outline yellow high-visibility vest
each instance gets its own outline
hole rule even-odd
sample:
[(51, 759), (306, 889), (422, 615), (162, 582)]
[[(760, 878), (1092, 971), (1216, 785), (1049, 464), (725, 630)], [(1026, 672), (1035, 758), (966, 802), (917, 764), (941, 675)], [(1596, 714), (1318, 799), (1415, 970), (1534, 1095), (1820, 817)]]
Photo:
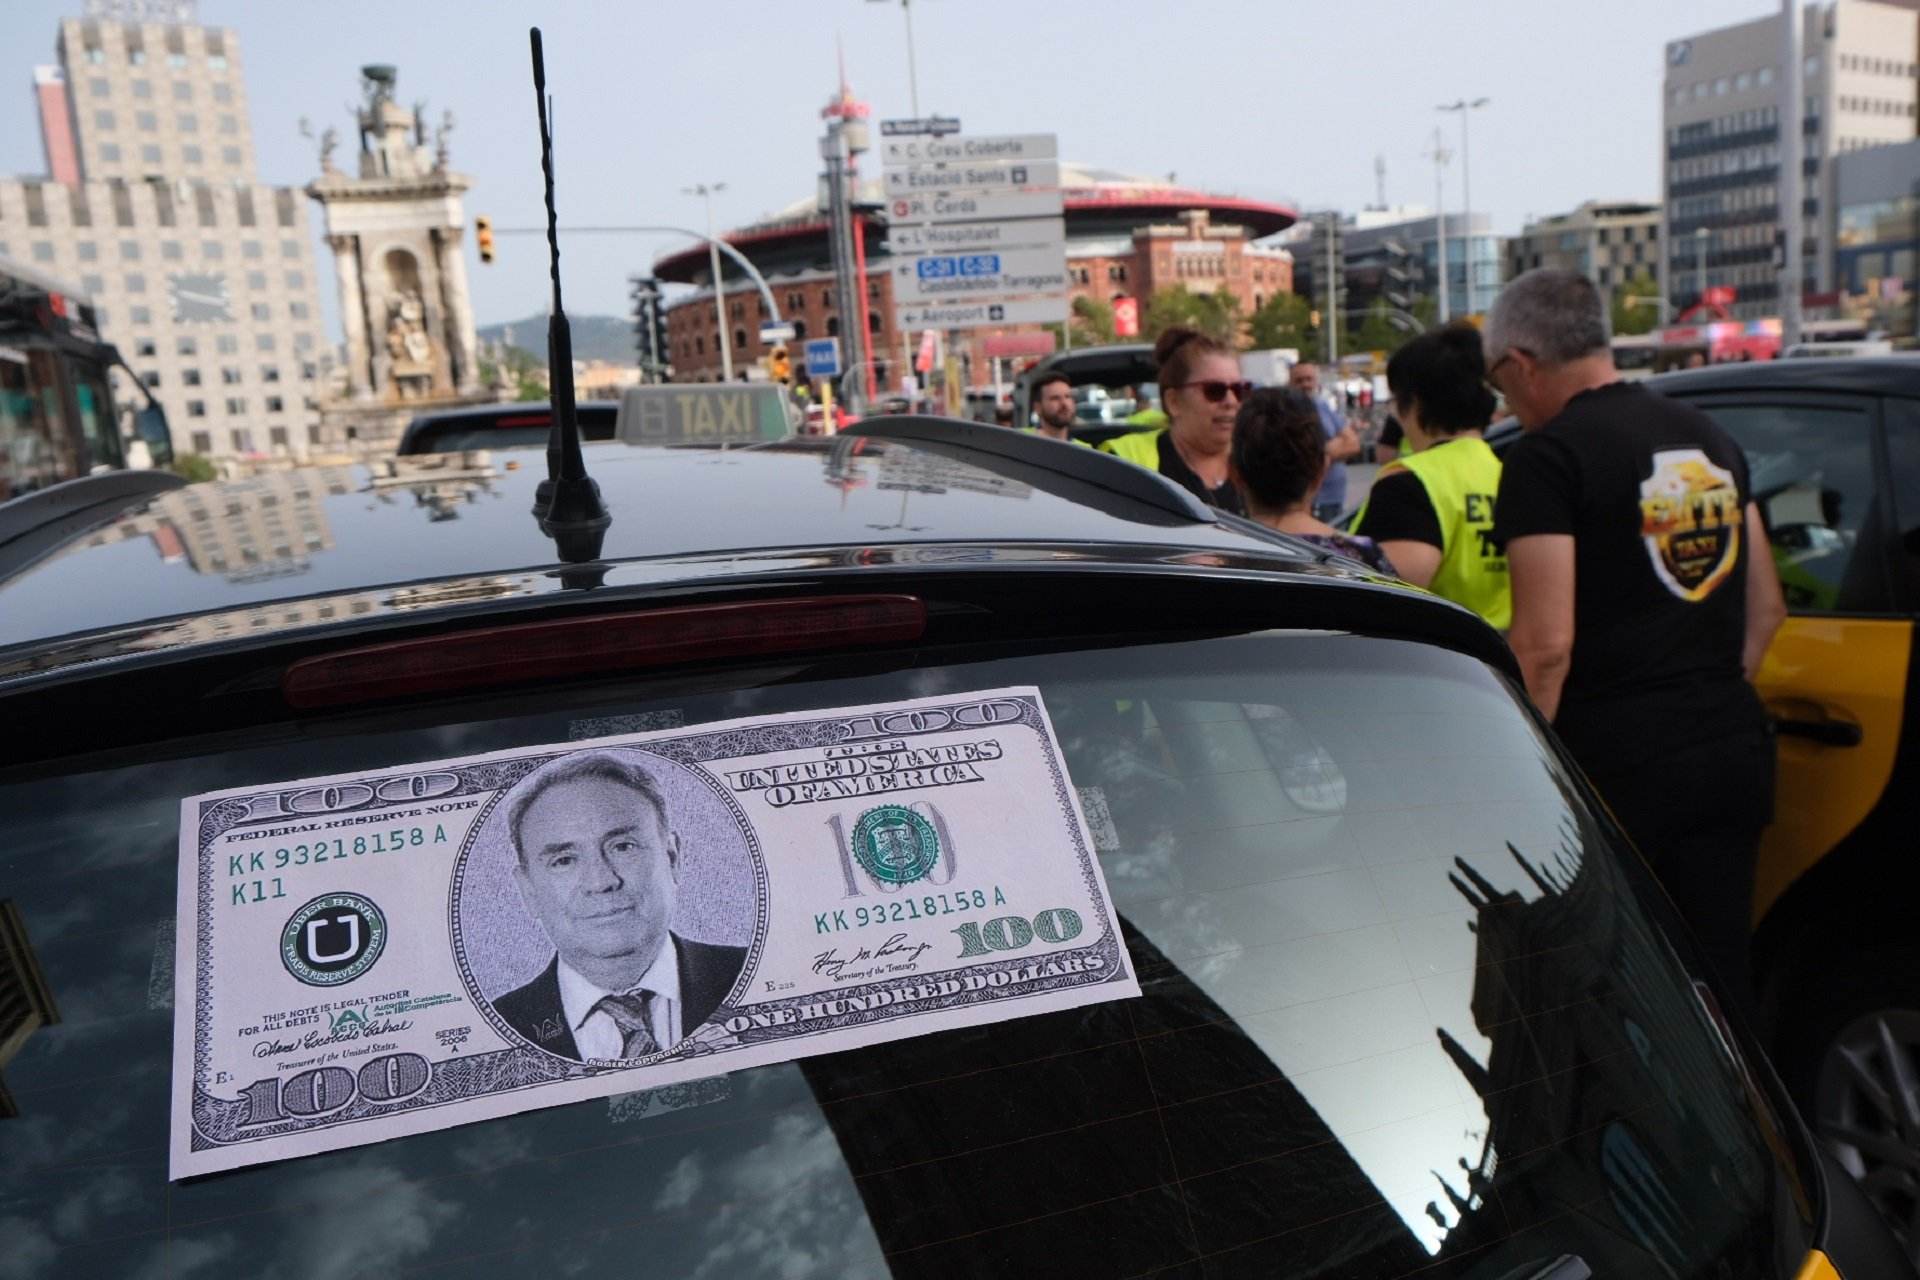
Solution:
[(1160, 460), (1158, 443), (1161, 436), (1165, 434), (1164, 429), (1134, 432), (1114, 437), (1102, 442), (1098, 448), (1153, 471), (1159, 472)]
[[(1484, 440), (1476, 436), (1460, 436), (1438, 442), (1421, 451), (1405, 455), (1381, 469), (1380, 480), (1402, 468), (1419, 478), (1437, 515), (1442, 535), (1441, 561), (1428, 590), (1474, 610), (1495, 627), (1506, 631), (1512, 622), (1511, 584), (1506, 556), (1492, 541), (1494, 503), (1503, 465)], [(1366, 509), (1364, 505), (1351, 527), (1366, 534)]]

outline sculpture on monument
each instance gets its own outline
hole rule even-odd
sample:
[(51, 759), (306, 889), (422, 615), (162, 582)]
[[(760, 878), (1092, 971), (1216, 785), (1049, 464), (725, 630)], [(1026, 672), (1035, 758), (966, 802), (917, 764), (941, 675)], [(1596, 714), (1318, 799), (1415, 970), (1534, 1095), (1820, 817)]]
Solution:
[(428, 365), (432, 352), (431, 340), (426, 330), (424, 303), (418, 291), (405, 291), (390, 299), (388, 304), (389, 318), (387, 332), (387, 342), (396, 378), (403, 379), (432, 375)]
[[(320, 168), (323, 174), (336, 174), (340, 172), (334, 163), (333, 156), (339, 145), (339, 134), (336, 128), (329, 126), (318, 135), (318, 156)], [(298, 127), (301, 136), (311, 141), (315, 138), (311, 122), (307, 117), (302, 116), (299, 120)]]
[(350, 444), (349, 451), (361, 451), (394, 441), (409, 416), (424, 405), (471, 403), (482, 397), (465, 262), (465, 220), (460, 201), (470, 181), (451, 170), (448, 143), (453, 114), (445, 111), (437, 128), (430, 128), (424, 100), (409, 109), (397, 99), (398, 70), (390, 64), (368, 64), (359, 70), (360, 101), (349, 108), (361, 138), (358, 174), (343, 173), (332, 161), (339, 135), (329, 128), (320, 140), (320, 175), (306, 190), (323, 208), (339, 286), (348, 383), (343, 397), (321, 404), (323, 443)]

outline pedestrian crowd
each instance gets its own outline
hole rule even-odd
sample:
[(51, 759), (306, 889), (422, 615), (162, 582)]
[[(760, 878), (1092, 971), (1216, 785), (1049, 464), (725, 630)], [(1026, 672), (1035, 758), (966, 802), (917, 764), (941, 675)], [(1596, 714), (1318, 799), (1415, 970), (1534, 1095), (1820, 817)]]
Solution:
[[(1464, 605), (1506, 634), (1529, 694), (1653, 868), (1737, 1001), (1751, 1001), (1747, 921), (1759, 838), (1772, 813), (1774, 746), (1770, 723), (1751, 681), (1786, 608), (1742, 451), (1705, 413), (1619, 377), (1613, 362), (1605, 301), (1593, 283), (1575, 272), (1535, 269), (1504, 287), (1481, 330), (1458, 323), (1410, 340), (1387, 363), (1392, 429), (1373, 488), (1344, 530), (1347, 461), (1361, 452), (1358, 434), (1307, 364), (1295, 364), (1285, 387), (1253, 389), (1231, 350), (1204, 334), (1175, 327), (1155, 344), (1164, 425), (1108, 439), (1099, 448), (1165, 475), (1206, 502)], [(1036, 389), (1041, 431), (1065, 438), (1073, 422), (1072, 388), (1059, 378)], [(1501, 459), (1484, 439), (1501, 401), (1523, 431)]]

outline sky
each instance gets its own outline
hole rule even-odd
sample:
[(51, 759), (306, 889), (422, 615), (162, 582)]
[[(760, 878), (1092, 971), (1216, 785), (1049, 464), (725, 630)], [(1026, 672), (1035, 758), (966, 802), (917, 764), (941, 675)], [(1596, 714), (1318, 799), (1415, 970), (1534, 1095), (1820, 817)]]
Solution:
[[(1062, 158), (1232, 194), (1353, 210), (1376, 200), (1375, 156), (1385, 157), (1387, 202), (1433, 204), (1435, 126), (1456, 156), (1444, 174), (1447, 208), (1462, 207), (1459, 120), (1435, 104), (1485, 96), (1491, 101), (1471, 118), (1472, 201), (1503, 234), (1589, 199), (1658, 198), (1662, 57), (1666, 41), (1771, 11), (1765, 0), (1343, 0), (911, 0), (920, 111), (959, 116), (967, 133), (1057, 133)], [(721, 227), (741, 226), (809, 194), (819, 174), (820, 109), (837, 86), (836, 48), (843, 50), (848, 82), (880, 119), (911, 115), (906, 26), (898, 0), (700, 0), (199, 0), (200, 21), (238, 30), (262, 181), (305, 184), (318, 172), (316, 147), (298, 134), (301, 117), (340, 128), (351, 161), (361, 64), (397, 64), (399, 100), (454, 111), (453, 167), (473, 179), (465, 209), (504, 228), (542, 225), (541, 181), (526, 26), (541, 24), (555, 109), (558, 206), (562, 225), (704, 224), (704, 205), (684, 187), (725, 182), (713, 208)], [(45, 172), (31, 90), (32, 66), (54, 62), (58, 19), (81, 14), (84, 0), (0, 0), (0, 103), (0, 173)], [(625, 314), (628, 277), (687, 240), (634, 234), (562, 237), (564, 290), (571, 313)], [(477, 319), (482, 325), (545, 312), (548, 294), (542, 241), (502, 234), (495, 265), (468, 264)], [(337, 330), (329, 251), (318, 247), (329, 322)]]

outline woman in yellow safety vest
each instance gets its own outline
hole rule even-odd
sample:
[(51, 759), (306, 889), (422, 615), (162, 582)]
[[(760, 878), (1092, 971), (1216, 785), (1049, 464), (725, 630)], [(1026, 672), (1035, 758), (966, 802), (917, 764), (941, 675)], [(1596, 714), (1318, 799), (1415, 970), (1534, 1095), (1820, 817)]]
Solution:
[(1378, 543), (1405, 579), (1474, 610), (1494, 626), (1506, 630), (1512, 618), (1510, 581), (1504, 551), (1492, 539), (1493, 506), (1502, 466), (1482, 437), (1496, 404), (1485, 384), (1485, 359), (1478, 330), (1457, 323), (1407, 342), (1389, 359), (1387, 378), (1395, 413), (1405, 432), (1403, 455), (1382, 468), (1352, 529)]
[(1165, 475), (1211, 505), (1244, 516), (1244, 504), (1229, 475), (1229, 454), (1236, 413), (1251, 390), (1231, 349), (1192, 329), (1173, 327), (1164, 332), (1154, 346), (1162, 404), (1167, 417), (1166, 427), (1125, 434), (1101, 443), (1101, 449)]

